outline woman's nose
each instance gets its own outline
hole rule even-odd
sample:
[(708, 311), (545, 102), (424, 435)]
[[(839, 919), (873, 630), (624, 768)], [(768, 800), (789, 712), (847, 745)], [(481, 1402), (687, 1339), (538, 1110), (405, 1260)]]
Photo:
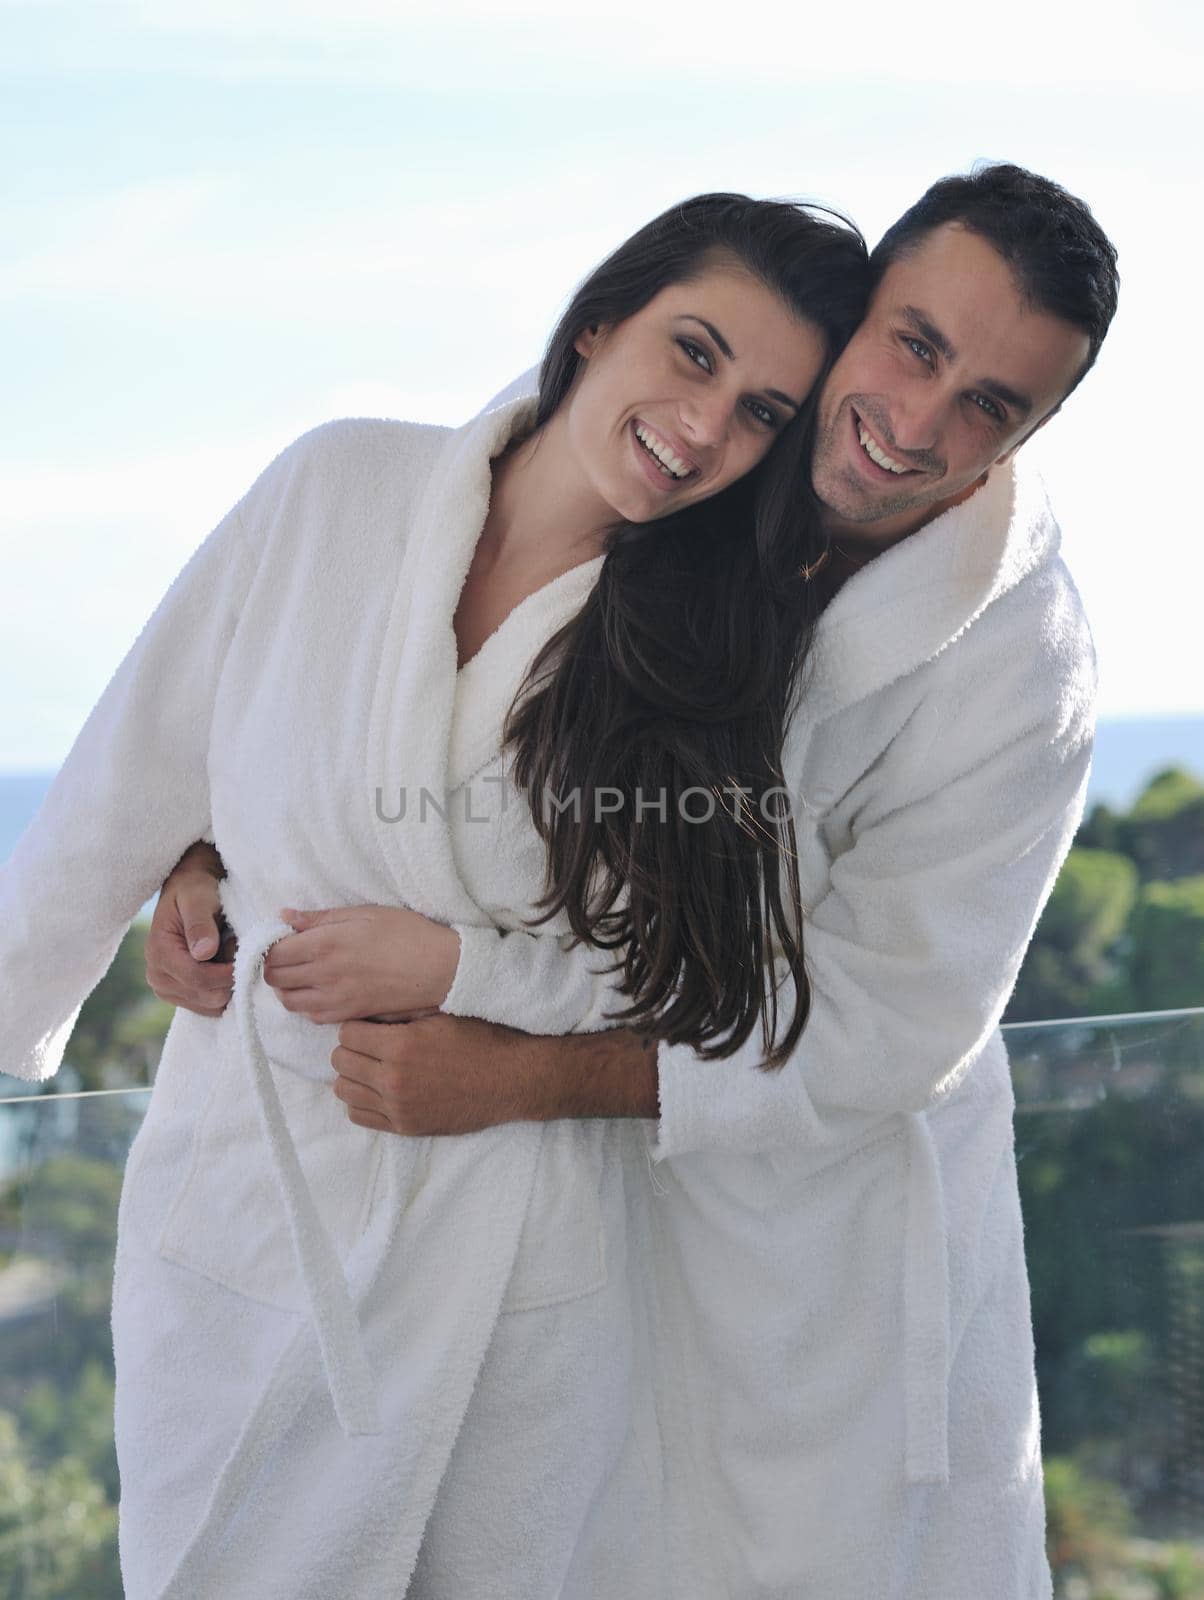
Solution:
[(700, 448), (713, 448), (723, 442), (730, 426), (733, 407), (729, 398), (719, 395), (709, 395), (693, 399), (681, 407), (680, 416), (686, 441)]

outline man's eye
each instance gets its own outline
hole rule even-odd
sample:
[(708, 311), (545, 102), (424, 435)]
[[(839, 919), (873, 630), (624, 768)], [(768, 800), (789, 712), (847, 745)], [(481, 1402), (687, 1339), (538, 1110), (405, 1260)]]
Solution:
[(703, 348), (691, 340), (683, 338), (678, 340), (679, 345), (693, 362), (707, 372), (711, 372), (713, 368), (709, 355)]
[(1003, 421), (1003, 415), (997, 404), (987, 396), (976, 394), (973, 398), (976, 405), (994, 420)]
[(931, 365), (931, 353), (927, 345), (917, 338), (907, 336), (905, 342), (914, 353), (927, 363)]

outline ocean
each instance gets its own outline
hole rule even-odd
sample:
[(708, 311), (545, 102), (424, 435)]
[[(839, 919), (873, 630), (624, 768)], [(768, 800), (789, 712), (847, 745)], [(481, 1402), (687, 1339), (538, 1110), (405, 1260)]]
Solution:
[[(1088, 805), (1103, 802), (1116, 809), (1127, 809), (1155, 773), (1170, 764), (1186, 767), (1204, 783), (1204, 715), (1195, 717), (1104, 719), (1098, 726)], [(8, 857), (18, 837), (33, 816), (54, 775), (46, 773), (0, 775), (0, 861)]]

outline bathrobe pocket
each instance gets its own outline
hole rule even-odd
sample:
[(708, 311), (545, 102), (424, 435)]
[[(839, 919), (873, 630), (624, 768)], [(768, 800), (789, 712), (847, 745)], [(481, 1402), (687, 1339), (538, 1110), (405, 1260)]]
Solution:
[(549, 1306), (583, 1297), (601, 1289), (608, 1282), (607, 1254), (600, 1196), (607, 1125), (603, 1121), (555, 1121), (545, 1123), (530, 1202), (525, 1217), (515, 1263), (500, 1309), (502, 1314)]
[[(254, 1300), (285, 1310), (305, 1312), (307, 1304), (284, 1208), (230, 1018), (228, 1030), (219, 1024), (213, 1086), (201, 1111), (182, 1179), (170, 1205), (156, 1246), (160, 1255)], [(387, 1135), (352, 1124), (329, 1083), (283, 1069), (269, 1057), (284, 1114), (312, 1199), (341, 1261), (368, 1225)]]

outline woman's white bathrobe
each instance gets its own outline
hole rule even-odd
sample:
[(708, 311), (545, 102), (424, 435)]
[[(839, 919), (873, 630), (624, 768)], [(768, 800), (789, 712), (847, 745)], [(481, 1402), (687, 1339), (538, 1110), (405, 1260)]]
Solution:
[(279, 456), (187, 565), (110, 684), (0, 880), (0, 994), (9, 1072), (40, 1079), (55, 1071), (80, 1002), (105, 970), (129, 921), (191, 839), (213, 836), (229, 870), (222, 898), (240, 941), (234, 1003), (218, 1021), (177, 1012), (123, 1188), (114, 1297), (123, 1562), (129, 1596), (403, 1596), (419, 1599), (809, 1596), (1019, 1600), (1048, 1594), (1031, 1339), (1011, 1136), (1011, 1093), (997, 1019), (1083, 805), (1095, 680), (1089, 637), (1045, 504), (1011, 470), (852, 579), (826, 613), (785, 755), (799, 835), (814, 1009), (799, 1050), (779, 1075), (757, 1072), (755, 1041), (729, 1062), (702, 1063), (688, 1047), (660, 1047), (660, 1119), (515, 1124), (456, 1139), (408, 1140), (355, 1127), (329, 1089), (335, 1032), (287, 1014), (257, 972), (280, 905), (403, 903), (458, 926), (464, 948), (446, 1010), (552, 1033), (602, 1026), (615, 999), (597, 952), (570, 950), (559, 924), (536, 937), (516, 930), (542, 887), (542, 846), (496, 759), (504, 712), (537, 646), (584, 601), (601, 562), (586, 563), (527, 599), (458, 674), (451, 616), (487, 506), (489, 459), (525, 411), (507, 402), (459, 432), (353, 421), (315, 429)]

